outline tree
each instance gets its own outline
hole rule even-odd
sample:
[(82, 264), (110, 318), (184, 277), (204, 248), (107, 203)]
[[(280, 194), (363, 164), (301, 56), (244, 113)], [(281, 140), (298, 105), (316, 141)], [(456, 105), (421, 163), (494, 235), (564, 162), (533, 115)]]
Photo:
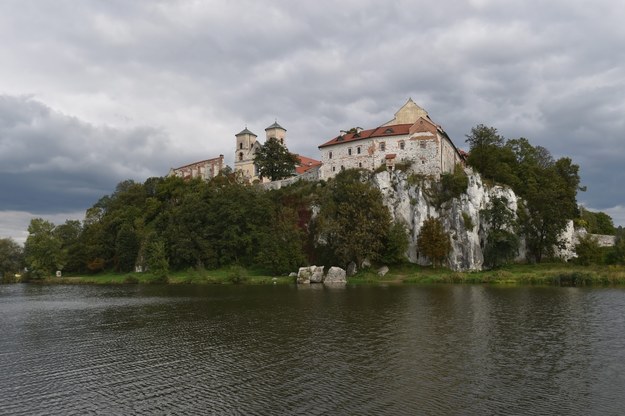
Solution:
[(384, 244), (384, 249), (381, 256), (381, 261), (386, 264), (398, 264), (404, 262), (406, 259), (406, 255), (409, 245), (408, 235), (406, 227), (402, 221), (397, 219), (391, 225), (386, 237)]
[(80, 221), (76, 220), (68, 220), (64, 223), (55, 227), (54, 232), (55, 236), (60, 239), (62, 248), (66, 253), (66, 263), (64, 267), (64, 270), (75, 272), (80, 272), (85, 270), (85, 249), (81, 239), (83, 229)]
[(496, 128), (486, 126), (481, 124), (471, 129), (471, 134), (466, 135), (466, 141), (470, 146), (469, 156), (467, 160), (468, 164), (476, 169), (484, 178), (509, 185), (513, 185), (515, 178), (511, 170), (511, 162), (513, 157), (509, 149), (504, 146), (505, 140), (503, 136), (499, 135)]
[(11, 238), (2, 238), (0, 241), (0, 279), (6, 275), (11, 275), (19, 272), (23, 265), (23, 250), (21, 246)]
[(508, 200), (504, 197), (494, 197), (487, 208), (481, 211), (481, 214), (490, 228), (486, 240), (486, 244), (484, 248), (485, 264), (490, 267), (497, 267), (510, 261), (518, 254), (519, 239), (514, 231), (515, 227), (515, 216), (513, 211), (508, 208)]
[(25, 243), (24, 251), (27, 265), (30, 270), (37, 276), (46, 275), (51, 275), (54, 271), (63, 269), (66, 261), (66, 253), (62, 248), (62, 242), (58, 236), (54, 233), (55, 227), (53, 223), (40, 218), (36, 218), (31, 220), (30, 224), (28, 228), (29, 234)]
[(373, 261), (379, 260), (383, 252), (388, 233), (391, 227), (391, 217), (388, 209), (384, 206), (380, 191), (372, 186), (363, 176), (363, 172), (353, 169), (349, 169), (341, 172), (329, 183), (319, 201), (320, 210), (315, 222), (316, 241), (321, 243), (317, 245), (317, 249), (322, 252), (323, 261), (337, 263), (345, 266), (352, 261), (361, 264), (366, 259)]
[(296, 166), (299, 161), (297, 156), (288, 152), (287, 148), (275, 138), (269, 138), (259, 149), (255, 156), (255, 164), (258, 166), (260, 177), (268, 178), (273, 181), (289, 177), (293, 175)]
[(441, 265), (443, 261), (448, 255), (451, 249), (451, 245), (449, 235), (446, 233), (442, 223), (439, 219), (428, 216), (421, 228), (417, 241), (417, 247), (420, 252), (432, 261), (432, 266)]
[(129, 272), (134, 270), (139, 250), (139, 241), (136, 233), (132, 226), (128, 224), (123, 224), (117, 233), (115, 244), (115, 251), (116, 269), (120, 272)]
[(578, 242), (575, 246), (575, 251), (577, 255), (577, 262), (582, 265), (588, 266), (594, 264), (600, 264), (602, 261), (602, 251), (597, 239), (593, 235), (589, 234), (585, 234), (580, 237)]
[(165, 244), (163, 240), (159, 238), (155, 233), (151, 233), (146, 237), (141, 254), (142, 258), (144, 258), (147, 271), (157, 278), (157, 281), (166, 283), (167, 281), (169, 270), (169, 262), (167, 258)]
[(265, 267), (271, 272), (275, 274), (286, 274), (291, 271), (297, 270), (297, 268), (305, 263), (305, 259), (303, 251), (303, 239), (302, 232), (298, 227), (298, 216), (294, 209), (281, 205), (275, 204), (271, 224), (267, 231), (260, 236), (259, 242), (260, 248), (257, 256), (255, 260), (259, 264)]

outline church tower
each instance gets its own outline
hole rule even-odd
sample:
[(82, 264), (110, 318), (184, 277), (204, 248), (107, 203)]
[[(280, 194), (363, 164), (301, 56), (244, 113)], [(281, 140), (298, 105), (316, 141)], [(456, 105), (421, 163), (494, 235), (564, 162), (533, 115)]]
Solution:
[(286, 129), (279, 125), (276, 120), (274, 123), (265, 129), (266, 135), (266, 139), (275, 138), (284, 146), (286, 147), (285, 138), (286, 140)]
[(236, 139), (236, 144), (234, 164), (234, 171), (241, 171), (246, 178), (253, 180), (258, 177), (254, 161), (256, 150), (259, 146), (258, 142), (256, 140), (258, 136), (246, 128), (242, 131), (235, 135)]

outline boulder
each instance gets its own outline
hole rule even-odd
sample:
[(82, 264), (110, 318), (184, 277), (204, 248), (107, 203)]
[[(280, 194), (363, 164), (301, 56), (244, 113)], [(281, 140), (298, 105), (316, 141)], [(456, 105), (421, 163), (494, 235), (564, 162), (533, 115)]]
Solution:
[(389, 269), (387, 266), (383, 266), (377, 270), (377, 272), (378, 276), (382, 277), (386, 275), (388, 273)]
[(298, 273), (294, 272), (291, 272), (289, 275), (290, 278), (297, 277), (298, 277)]
[(346, 275), (346, 271), (344, 269), (337, 267), (331, 267), (328, 271), (323, 281), (324, 284), (328, 284), (347, 283)]
[(312, 275), (312, 273), (310, 269), (310, 267), (300, 267), (297, 276), (297, 284), (310, 284), (310, 279)]
[(356, 274), (358, 270), (357, 267), (356, 263), (352, 261), (348, 265), (346, 273), (348, 277), (350, 277)]
[(361, 265), (361, 268), (364, 269), (370, 268), (372, 264), (371, 263), (369, 259), (364, 259)]
[(311, 266), (311, 272), (310, 283), (322, 283), (323, 281), (324, 270), (324, 266)]

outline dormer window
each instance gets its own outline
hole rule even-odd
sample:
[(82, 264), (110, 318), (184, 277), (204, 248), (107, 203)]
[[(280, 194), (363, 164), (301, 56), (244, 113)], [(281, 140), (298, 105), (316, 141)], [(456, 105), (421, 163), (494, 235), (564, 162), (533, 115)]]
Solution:
[(389, 134), (394, 133), (393, 129), (391, 128), (387, 128), (384, 132), (384, 134)]

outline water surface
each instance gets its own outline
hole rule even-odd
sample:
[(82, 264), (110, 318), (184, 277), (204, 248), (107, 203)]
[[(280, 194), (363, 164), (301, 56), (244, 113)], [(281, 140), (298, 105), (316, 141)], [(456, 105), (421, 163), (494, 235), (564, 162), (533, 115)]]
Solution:
[(68, 286), (0, 285), (0, 414), (25, 415), (112, 414), (286, 414), (386, 414), (562, 414), (585, 415), (625, 414), (625, 290), (609, 289), (464, 286), (410, 286), (329, 288), (284, 286)]

